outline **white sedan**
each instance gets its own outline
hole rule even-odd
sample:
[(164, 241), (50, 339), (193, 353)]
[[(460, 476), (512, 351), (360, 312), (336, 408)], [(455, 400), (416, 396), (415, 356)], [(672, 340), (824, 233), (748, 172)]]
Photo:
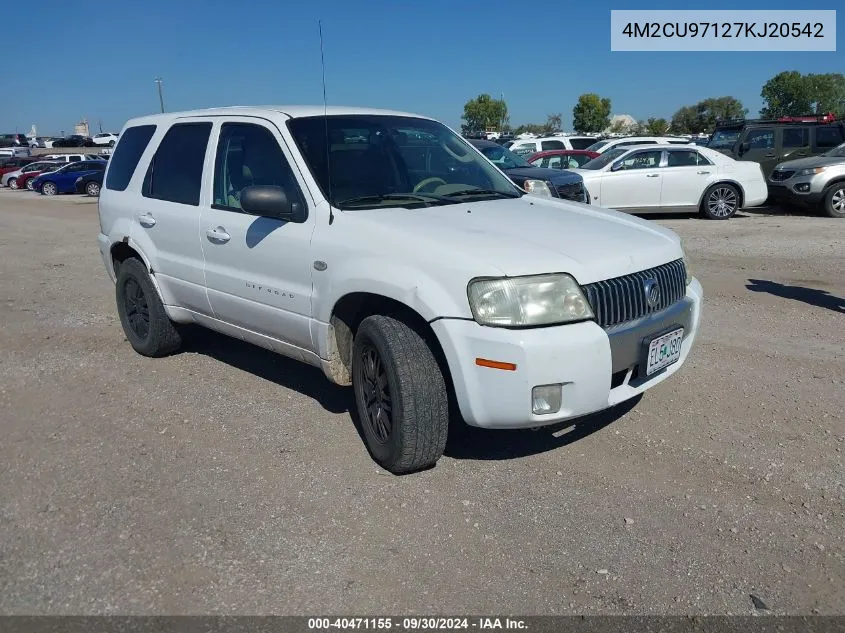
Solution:
[(663, 144), (659, 145), (644, 145), (611, 149), (577, 169), (569, 170), (582, 176), (592, 204), (632, 213), (696, 212), (708, 219), (728, 219), (741, 209), (764, 204), (768, 195), (767, 186), (759, 163), (747, 161), (736, 161), (725, 155), (705, 147)]
[(115, 145), (119, 135), (112, 133), (97, 133), (92, 138), (93, 143), (98, 146), (107, 146), (112, 147)]

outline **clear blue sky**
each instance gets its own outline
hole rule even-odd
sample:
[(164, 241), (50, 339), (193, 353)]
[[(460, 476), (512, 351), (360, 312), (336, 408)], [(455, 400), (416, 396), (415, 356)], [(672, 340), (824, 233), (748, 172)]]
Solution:
[[(101, 118), (104, 131), (118, 130), (129, 117), (159, 111), (154, 77), (163, 77), (165, 104), (168, 111), (233, 104), (322, 103), (318, 19), (323, 21), (329, 103), (402, 109), (429, 115), (457, 128), (465, 101), (483, 92), (505, 96), (513, 124), (544, 121), (548, 113), (562, 112), (566, 129), (578, 94), (592, 91), (611, 98), (613, 114), (669, 117), (679, 107), (711, 96), (736, 95), (756, 116), (762, 83), (779, 71), (845, 72), (845, 8), (837, 0), (798, 2), (801, 9), (838, 9), (839, 51), (819, 53), (631, 53), (610, 51), (610, 8), (632, 8), (623, 2), (538, 0), (532, 2), (459, 0), (392, 1), (388, 0), (313, 0), (305, 3), (282, 0), (123, 0), (86, 5), (62, 0), (41, 0), (20, 24), (36, 23), (34, 46), (8, 46), (4, 52), (5, 71), (0, 99), (0, 132), (27, 131), (34, 122), (41, 134), (71, 133), (75, 122), (86, 116), (94, 132)], [(708, 1), (706, 9), (795, 9), (795, 0)], [(636, 3), (643, 9), (678, 9), (678, 1), (653, 0)]]

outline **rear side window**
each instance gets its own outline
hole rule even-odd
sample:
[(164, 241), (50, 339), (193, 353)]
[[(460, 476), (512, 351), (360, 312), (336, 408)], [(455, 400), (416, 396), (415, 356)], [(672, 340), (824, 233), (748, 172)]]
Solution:
[(105, 184), (107, 189), (119, 191), (125, 191), (137, 166), (141, 156), (149, 143), (156, 129), (156, 125), (143, 125), (128, 128), (120, 138), (109, 162), (109, 169)]
[(553, 150), (560, 149), (564, 149), (564, 144), (560, 141), (541, 141), (541, 151)]
[(574, 139), (569, 139), (573, 149), (585, 149), (594, 143), (594, 139), (590, 138), (586, 138), (580, 139), (576, 138)]
[(822, 126), (816, 128), (816, 148), (826, 149), (835, 147), (843, 143), (843, 129), (839, 126), (831, 126), (821, 127)]
[(175, 124), (167, 131), (150, 163), (143, 183), (142, 194), (146, 197), (195, 206), (199, 205), (203, 166), (208, 142), (212, 126), (211, 122)]
[(783, 135), (782, 142), (783, 148), (796, 148), (809, 146), (809, 129), (805, 127), (795, 128), (788, 127), (783, 129)]

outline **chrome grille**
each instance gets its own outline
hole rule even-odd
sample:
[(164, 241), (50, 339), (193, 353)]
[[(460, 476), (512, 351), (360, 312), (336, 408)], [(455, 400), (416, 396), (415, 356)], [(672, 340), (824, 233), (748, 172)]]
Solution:
[(559, 198), (582, 202), (585, 200), (584, 188), (582, 183), (573, 183), (571, 184), (560, 185), (556, 187)]
[(770, 177), (772, 181), (783, 181), (788, 179), (796, 172), (792, 171), (776, 170), (772, 172)]
[[(686, 271), (684, 261), (680, 259), (657, 267), (624, 276), (593, 283), (582, 287), (595, 314), (596, 320), (603, 328), (609, 328), (665, 309), (681, 299), (685, 295), (686, 283)], [(660, 298), (653, 307), (648, 304), (645, 288), (647, 280), (654, 280), (660, 287)]]

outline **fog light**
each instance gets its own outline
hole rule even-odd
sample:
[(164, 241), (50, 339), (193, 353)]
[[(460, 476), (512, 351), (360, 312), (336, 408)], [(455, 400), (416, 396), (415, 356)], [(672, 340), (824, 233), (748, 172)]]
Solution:
[(795, 185), (794, 189), (799, 192), (808, 192), (810, 188), (810, 184), (808, 183), (802, 183)]
[(535, 386), (532, 390), (532, 409), (534, 414), (540, 415), (557, 413), (561, 409), (562, 391), (562, 384), (545, 385)]

